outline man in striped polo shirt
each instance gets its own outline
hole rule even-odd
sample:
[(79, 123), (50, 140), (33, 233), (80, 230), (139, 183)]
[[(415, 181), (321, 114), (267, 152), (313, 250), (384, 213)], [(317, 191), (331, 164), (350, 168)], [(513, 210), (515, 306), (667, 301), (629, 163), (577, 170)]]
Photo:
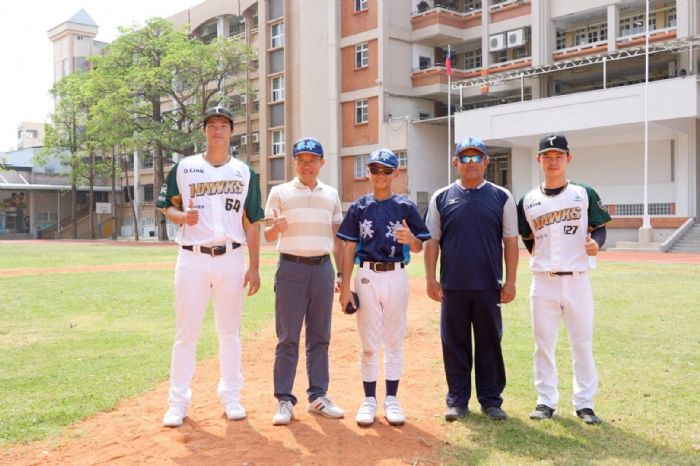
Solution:
[(292, 181), (273, 187), (269, 195), (266, 210), (267, 225), (264, 234), (267, 241), (276, 241), (280, 257), (275, 278), (275, 312), (277, 341), (274, 369), (274, 394), (278, 401), (278, 407), (273, 419), (273, 425), (287, 425), (293, 418), (293, 406), (298, 400), (292, 393), (297, 366), (301, 328), (304, 321), (306, 328), (306, 355), (309, 386), (307, 390), (309, 412), (331, 418), (343, 418), (344, 412), (327, 397), (329, 378), (328, 350), (330, 338), (335, 275), (330, 257), (331, 252), (340, 271), (342, 256), (342, 241), (335, 237), (342, 218), (341, 206), (337, 190), (319, 181), (318, 176), (325, 162), (323, 149), (319, 141), (313, 138), (301, 138), (294, 144), (292, 154), (297, 175)]

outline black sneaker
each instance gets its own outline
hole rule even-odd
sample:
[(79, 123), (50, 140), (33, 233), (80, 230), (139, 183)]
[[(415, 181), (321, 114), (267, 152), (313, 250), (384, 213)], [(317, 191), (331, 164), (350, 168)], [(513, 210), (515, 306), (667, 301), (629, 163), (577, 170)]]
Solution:
[(445, 420), (451, 422), (465, 417), (468, 412), (468, 408), (464, 408), (453, 406), (447, 408), (444, 414)]
[(541, 420), (548, 419), (552, 417), (555, 409), (543, 404), (538, 404), (533, 411), (529, 414), (529, 418), (535, 420)]
[(593, 409), (589, 408), (584, 408), (576, 411), (576, 415), (583, 420), (586, 424), (593, 425), (599, 424), (603, 421), (594, 413)]
[(496, 406), (486, 407), (482, 406), (481, 411), (493, 420), (506, 420), (507, 416), (506, 412), (501, 408)]

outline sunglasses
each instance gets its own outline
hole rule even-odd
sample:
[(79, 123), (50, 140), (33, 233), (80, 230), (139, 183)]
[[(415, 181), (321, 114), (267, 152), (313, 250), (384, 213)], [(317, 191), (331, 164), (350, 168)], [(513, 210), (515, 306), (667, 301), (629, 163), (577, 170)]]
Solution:
[(394, 173), (395, 169), (390, 167), (383, 167), (371, 166), (370, 165), (369, 170), (372, 175), (376, 175), (380, 173), (384, 175), (390, 175)]
[(479, 163), (483, 160), (484, 156), (482, 155), (463, 155), (459, 157), (459, 161), (463, 164), (472, 163)]

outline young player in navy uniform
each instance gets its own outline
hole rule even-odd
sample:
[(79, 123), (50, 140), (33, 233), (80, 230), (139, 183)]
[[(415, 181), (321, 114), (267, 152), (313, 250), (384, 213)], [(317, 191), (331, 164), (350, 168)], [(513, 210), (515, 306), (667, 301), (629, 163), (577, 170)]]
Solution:
[(611, 219), (597, 193), (590, 187), (572, 183), (567, 180), (566, 169), (572, 159), (567, 140), (563, 135), (547, 135), (540, 140), (537, 160), (543, 171), (544, 182), (525, 195), (518, 204), (519, 229), (526, 247), (531, 253), (530, 267), (533, 277), (530, 294), (533, 331), (535, 339), (534, 380), (538, 395), (536, 407), (529, 417), (535, 420), (544, 420), (552, 417), (559, 401), (555, 352), (560, 320), (564, 320), (570, 340), (573, 359), (573, 402), (576, 415), (587, 424), (600, 424), (600, 419), (593, 410), (593, 399), (598, 387), (598, 379), (592, 349), (594, 305), (589, 274), (589, 257), (594, 257), (607, 238), (605, 225)]
[(390, 425), (403, 425), (406, 418), (396, 397), (403, 364), (403, 340), (407, 326), (408, 281), (405, 265), (410, 261), (410, 251), (417, 253), (422, 250), (422, 242), (429, 239), (430, 235), (414, 203), (405, 196), (392, 193), (391, 184), (397, 175), (398, 161), (396, 156), (391, 150), (381, 149), (370, 153), (368, 160), (368, 170), (373, 192), (358, 199), (350, 207), (336, 235), (345, 241), (340, 298), (341, 307), (344, 311), (352, 299), (350, 282), (355, 262), (359, 265), (354, 285), (359, 298), (360, 307), (356, 314), (358, 329), (361, 341), (361, 358), (360, 367), (365, 397), (355, 418), (359, 426), (369, 426), (374, 423), (377, 409), (376, 392), (379, 350), (384, 343), (384, 372), (386, 380), (385, 416)]
[[(473, 360), (477, 397), (483, 413), (495, 420), (505, 420), (507, 416), (501, 406), (506, 377), (501, 347), (502, 327), (501, 304), (514, 300), (518, 258), (516, 206), (511, 194), (506, 189), (485, 180), (484, 175), (489, 162), (485, 145), (480, 139), (468, 137), (456, 146), (452, 163), (460, 175), (457, 181), (438, 191), (432, 196), (425, 221), (433, 238), (426, 243), (424, 255), (428, 296), (441, 303), (441, 334), (445, 371), (448, 386), (446, 420), (453, 421), (464, 416), (468, 411), (468, 403), (471, 397), (472, 329), (474, 334)], [(436, 265), (439, 254), (441, 263), (440, 280), (436, 280)], [(505, 281), (503, 281), (503, 262), (505, 258)]]

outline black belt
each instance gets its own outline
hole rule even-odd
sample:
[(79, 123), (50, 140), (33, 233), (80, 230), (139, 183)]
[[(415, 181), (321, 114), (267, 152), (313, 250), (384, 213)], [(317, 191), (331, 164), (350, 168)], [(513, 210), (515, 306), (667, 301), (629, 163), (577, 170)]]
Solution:
[[(227, 251), (227, 245), (219, 245), (211, 247), (199, 246), (199, 252), (209, 255), (214, 256), (224, 255)], [(194, 251), (194, 245), (182, 245), (182, 249), (190, 251)], [(235, 242), (231, 243), (232, 249), (230, 250), (235, 250), (242, 245), (238, 243)]]
[(284, 253), (280, 253), (280, 258), (289, 261), (303, 264), (312, 265), (317, 265), (325, 262), (331, 259), (329, 254), (318, 256), (312, 256), (308, 257), (300, 256)]
[(380, 272), (391, 271), (395, 270), (399, 268), (403, 269), (406, 265), (402, 262), (380, 262), (360, 261), (360, 265), (361, 267), (368, 263), (369, 269), (375, 272)]
[(570, 271), (562, 271), (558, 272), (550, 272), (551, 275), (564, 276), (570, 276), (574, 275), (574, 272)]

